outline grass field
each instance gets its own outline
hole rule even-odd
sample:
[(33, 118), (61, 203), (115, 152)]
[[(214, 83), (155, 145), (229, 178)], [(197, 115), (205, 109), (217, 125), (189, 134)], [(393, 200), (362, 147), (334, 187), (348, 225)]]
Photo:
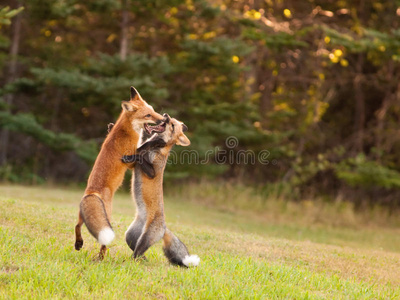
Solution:
[[(147, 261), (132, 261), (131, 251), (124, 242), (124, 233), (134, 215), (134, 207), (129, 195), (125, 193), (118, 193), (114, 201), (113, 224), (117, 236), (103, 262), (93, 261), (100, 247), (84, 228), (84, 248), (79, 252), (74, 250), (74, 226), (83, 189), (10, 186), (2, 185), (0, 191), (0, 299), (73, 299), (77, 298), (102, 299), (344, 299), (400, 299), (400, 229), (395, 226), (383, 225), (378, 222), (365, 222), (360, 225), (337, 222), (309, 221), (316, 216), (329, 215), (329, 211), (319, 208), (314, 214), (308, 204), (285, 209), (280, 216), (276, 210), (253, 212), (246, 210), (229, 210), (225, 204), (214, 210), (207, 199), (196, 199), (194, 194), (183, 197), (183, 192), (165, 198), (167, 225), (187, 246), (192, 254), (198, 254), (201, 259), (200, 267), (188, 269), (171, 266), (163, 255), (160, 243), (155, 245), (146, 253)], [(350, 219), (364, 218), (353, 215)]]

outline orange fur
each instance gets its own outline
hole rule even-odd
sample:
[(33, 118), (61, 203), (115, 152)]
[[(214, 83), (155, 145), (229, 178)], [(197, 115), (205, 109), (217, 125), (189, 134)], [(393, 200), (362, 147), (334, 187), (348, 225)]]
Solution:
[[(79, 251), (83, 244), (83, 240), (81, 234), (81, 227), (84, 222), (91, 234), (97, 239), (100, 231), (105, 228), (111, 228), (110, 223), (113, 195), (122, 183), (127, 167), (121, 160), (122, 155), (135, 153), (139, 138), (139, 133), (145, 123), (155, 123), (163, 120), (162, 116), (154, 111), (140, 96), (134, 88), (131, 88), (131, 99), (122, 103), (122, 111), (116, 123), (106, 138), (97, 157), (89, 177), (86, 190), (81, 202), (78, 223), (75, 228), (76, 236), (75, 248)], [(104, 257), (105, 248), (101, 247), (100, 258)]]

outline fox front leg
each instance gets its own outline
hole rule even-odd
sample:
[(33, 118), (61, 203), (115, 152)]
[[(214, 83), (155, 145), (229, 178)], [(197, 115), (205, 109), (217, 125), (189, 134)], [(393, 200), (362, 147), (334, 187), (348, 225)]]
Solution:
[(121, 159), (122, 162), (128, 164), (132, 164), (136, 162), (141, 161), (141, 157), (140, 159), (139, 155), (124, 155)]
[(160, 148), (162, 148), (166, 146), (166, 142), (162, 139), (158, 138), (153, 140), (152, 140), (145, 143), (137, 149), (137, 154), (141, 155), (144, 152), (146, 152)]
[(135, 155), (123, 156), (121, 160), (128, 165), (129, 168), (133, 168), (133, 164), (136, 162), (146, 176), (152, 179), (155, 177), (155, 171), (150, 159), (150, 155), (147, 151), (144, 155)]
[(152, 150), (156, 150), (162, 148), (166, 146), (166, 142), (162, 139), (156, 139), (147, 142), (140, 147), (136, 151), (136, 155), (124, 155), (121, 159), (123, 163), (128, 164), (128, 166), (131, 170), (134, 166), (134, 162), (141, 166), (142, 171), (152, 180), (155, 176), (155, 171), (153, 166), (151, 157), (150, 157)]

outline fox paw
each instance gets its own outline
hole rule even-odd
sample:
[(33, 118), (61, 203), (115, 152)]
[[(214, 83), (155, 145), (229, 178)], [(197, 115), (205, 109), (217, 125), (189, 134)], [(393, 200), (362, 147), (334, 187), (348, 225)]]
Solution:
[(81, 241), (76, 241), (75, 244), (75, 249), (78, 251), (82, 248), (83, 244), (83, 240)]

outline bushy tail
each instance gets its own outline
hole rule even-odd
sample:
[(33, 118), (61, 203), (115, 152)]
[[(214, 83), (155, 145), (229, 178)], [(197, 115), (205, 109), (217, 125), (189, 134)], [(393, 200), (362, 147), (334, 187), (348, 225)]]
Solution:
[(185, 245), (167, 228), (163, 238), (163, 249), (165, 255), (171, 263), (177, 265), (187, 267), (193, 266), (197, 266), (200, 262), (200, 258), (196, 255), (190, 255)]
[(80, 213), (83, 219), (85, 224), (89, 231), (98, 241), (102, 245), (108, 245), (114, 240), (115, 234), (111, 226), (109, 221), (104, 203), (101, 198), (93, 194), (89, 194), (83, 198), (80, 204)]

